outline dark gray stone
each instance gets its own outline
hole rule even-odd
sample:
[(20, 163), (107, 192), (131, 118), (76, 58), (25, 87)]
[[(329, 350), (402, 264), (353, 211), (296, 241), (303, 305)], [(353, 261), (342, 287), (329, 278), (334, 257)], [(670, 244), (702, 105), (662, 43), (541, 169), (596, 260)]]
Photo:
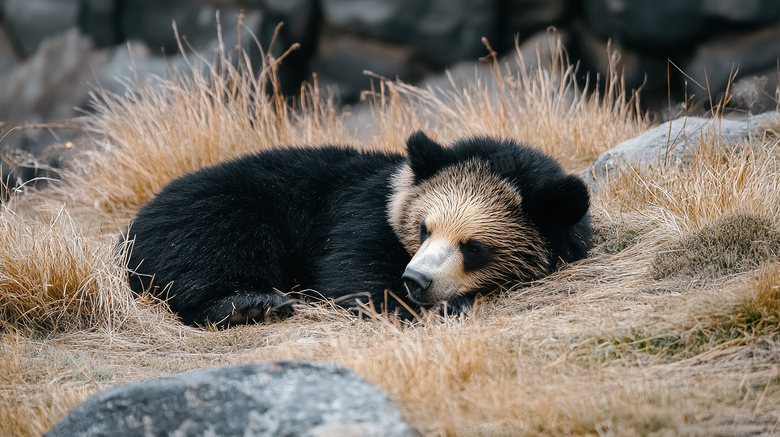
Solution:
[[(178, 46), (172, 26), (174, 20), (179, 30), (180, 35), (186, 35), (190, 42), (198, 43), (203, 36), (202, 32), (209, 24), (200, 22), (200, 13), (202, 8), (199, 3), (186, 0), (167, 0), (163, 1), (145, 0), (126, 0), (121, 11), (123, 34), (127, 40), (137, 40), (142, 41), (152, 49), (153, 53), (159, 54), (162, 48), (168, 55), (178, 52)], [(210, 17), (203, 17), (207, 20), (212, 20), (214, 16), (212, 13)], [(209, 32), (209, 38), (213, 37), (214, 31)]]
[(0, 83), (2, 83), (6, 74), (8, 74), (16, 64), (19, 61), (15, 53), (13, 45), (7, 35), (7, 32), (2, 22), (0, 22)]
[(320, 36), (317, 54), (312, 61), (312, 70), (318, 74), (320, 85), (336, 86), (339, 94), (344, 101), (350, 102), (358, 98), (361, 91), (370, 89), (370, 78), (363, 73), (369, 71), (381, 76), (392, 79), (399, 78), (406, 81), (413, 81), (419, 79), (425, 70), (422, 64), (416, 57), (414, 51), (411, 47), (386, 43), (372, 39), (327, 30)]
[[(168, 57), (180, 53), (173, 26), (174, 21), (185, 52), (193, 51), (211, 60), (216, 52), (220, 50), (220, 41), (218, 27), (221, 28), (221, 41), (228, 57), (235, 63), (239, 56), (236, 50), (239, 44), (248, 53), (250, 61), (257, 71), (261, 63), (261, 52), (252, 35), (257, 37), (264, 50), (268, 49), (276, 23), (267, 22), (265, 14), (258, 10), (244, 10), (242, 26), (238, 27), (238, 19), (241, 9), (220, 4), (213, 5), (181, 0), (169, 0), (157, 3), (146, 0), (127, 0), (122, 11), (122, 20), (125, 37), (129, 40), (143, 42), (150, 50), (153, 55)], [(282, 36), (274, 48), (274, 54), (278, 55), (288, 48), (290, 43)]]
[(491, 0), (432, 0), (428, 1), (406, 0), (323, 0), (321, 4), (326, 23), (337, 28), (396, 44), (412, 45), (426, 61), (434, 65), (447, 65), (460, 60), (477, 58), (487, 53), (480, 39), (484, 36), (491, 40), (496, 38), (496, 3)]
[(743, 34), (731, 34), (720, 37), (703, 44), (698, 47), (693, 58), (683, 69), (696, 83), (688, 83), (689, 94), (694, 94), (701, 99), (709, 99), (707, 82), (714, 101), (718, 101), (720, 93), (725, 92), (731, 73), (739, 68), (737, 79), (776, 67), (780, 53), (780, 24), (756, 31)]
[[(0, 173), (3, 179), (3, 184), (0, 184), (0, 197), (4, 200), (8, 199), (10, 193), (16, 191), (23, 191), (28, 188), (34, 188), (39, 189), (45, 186), (48, 178), (52, 178), (57, 176), (51, 171), (52, 167), (51, 164), (23, 150), (4, 145), (0, 150)], [(3, 129), (0, 129), (0, 137), (4, 134)], [(41, 177), (42, 179), (34, 180)]]
[(170, 72), (174, 71), (183, 76), (191, 75), (191, 69), (182, 54), (177, 54), (165, 57), (157, 56), (141, 41), (132, 41), (114, 48), (110, 52), (108, 61), (94, 69), (94, 74), (88, 79), (89, 83), (93, 83), (103, 89), (121, 95), (125, 93), (127, 83), (133, 83), (136, 77), (142, 82), (149, 78), (154, 77), (166, 78), (170, 77)]
[(396, 437), (411, 436), (412, 432), (402, 420), (400, 413), (391, 401), (353, 372), (341, 366), (292, 361), (278, 361), (203, 369), (143, 382), (119, 385), (97, 393), (75, 408), (45, 436), (54, 437), (175, 436), (179, 437), (194, 436), (226, 437), (263, 436), (349, 436)]
[(509, 37), (509, 47), (514, 47), (513, 38), (518, 34), (521, 42), (538, 31), (545, 29), (549, 26), (561, 24), (567, 16), (571, 6), (571, 0), (505, 0), (505, 17), (499, 17), (499, 20), (505, 19), (507, 28), (505, 37)]
[(778, 81), (780, 78), (780, 73), (777, 68), (773, 68), (738, 80), (730, 86), (730, 94), (732, 98), (733, 105), (740, 110), (755, 114), (778, 109), (778, 102), (780, 102), (780, 90)]
[[(219, 19), (221, 24), (222, 40), (226, 50), (236, 57), (235, 49), (240, 42), (243, 49), (253, 54), (257, 49), (252, 33), (261, 38), (261, 44), (267, 44), (271, 39), (263, 37), (274, 29), (271, 23), (265, 22), (263, 14), (258, 11), (244, 11), (243, 25), (239, 32), (237, 25), (240, 9), (219, 9)], [(189, 43), (193, 46), (194, 50), (209, 57), (220, 48), (217, 29), (216, 9), (209, 7), (204, 7), (199, 15), (201, 28), (189, 30), (190, 34), (180, 33), (186, 36)], [(279, 48), (286, 51), (287, 47)]]
[(117, 3), (118, 0), (83, 0), (83, 7), (80, 19), (80, 24), (84, 33), (90, 36), (97, 47), (102, 47), (111, 46), (119, 43), (122, 36), (119, 20), (119, 9)]
[[(76, 108), (87, 106), (89, 89), (87, 82), (92, 76), (92, 68), (99, 68), (108, 59), (105, 52), (93, 50), (91, 40), (81, 34), (75, 27), (64, 33), (43, 40), (35, 54), (23, 61), (17, 62), (2, 80), (4, 85), (0, 87), (0, 121), (5, 122), (5, 129), (0, 129), (0, 136), (4, 136), (0, 148), (0, 156), (4, 162), (1, 175), (13, 188), (21, 185), (34, 186), (29, 180), (38, 177), (55, 177), (51, 170), (62, 166), (62, 162), (70, 158), (70, 152), (62, 145), (81, 134), (78, 129), (40, 128), (13, 129), (5, 136), (5, 130), (21, 125), (51, 121), (57, 122), (81, 115)], [(41, 181), (33, 182), (37, 188), (43, 187)]]
[(776, 0), (703, 0), (702, 5), (703, 12), (707, 17), (744, 25), (745, 24), (761, 24), (772, 23), (780, 20), (780, 3)]
[[(211, 51), (218, 48), (217, 15), (218, 10), (221, 25), (223, 42), (227, 50), (231, 50), (237, 46), (240, 36), (242, 47), (247, 48), (255, 45), (250, 33), (261, 36), (269, 30), (263, 28), (263, 14), (256, 10), (244, 10), (244, 20), (240, 35), (237, 22), (240, 9), (223, 7), (182, 0), (169, 0), (162, 2), (154, 2), (147, 0), (127, 0), (121, 12), (124, 35), (127, 40), (143, 41), (156, 55), (163, 51), (167, 54), (178, 53), (178, 45), (173, 27), (174, 22), (185, 47), (191, 46), (196, 51), (209, 56)], [(269, 27), (271, 32), (276, 23)]]
[(304, 44), (310, 41), (316, 28), (316, 15), (317, 7), (316, 0), (262, 0), (259, 3), (263, 11), (267, 12), (270, 16), (269, 20), (274, 24), (278, 21), (283, 21), (286, 29), (292, 41)]
[(765, 120), (780, 116), (780, 112), (771, 112), (738, 120), (686, 117), (679, 118), (652, 128), (633, 138), (625, 141), (610, 150), (603, 153), (587, 169), (584, 176), (592, 191), (596, 192), (600, 184), (615, 176), (618, 166), (627, 171), (627, 165), (644, 165), (659, 162), (672, 162), (688, 163), (702, 140), (717, 135), (723, 145), (735, 144), (746, 139), (756, 131)]
[[(491, 102), (498, 102), (500, 98), (500, 89), (494, 66), (488, 62), (463, 61), (447, 68), (446, 72), (430, 75), (418, 84), (418, 87), (432, 91), (437, 98), (446, 102), (453, 92), (459, 94), (464, 90), (479, 83), (490, 95)], [(552, 61), (553, 54), (559, 41), (565, 46), (569, 40), (568, 32), (554, 32), (540, 31), (522, 43), (519, 47), (519, 55), (516, 49), (499, 58), (498, 63), (501, 69), (501, 73), (505, 80), (512, 76), (517, 77), (524, 68), (527, 73), (543, 68), (548, 68)]]
[(8, 75), (4, 87), (0, 88), (0, 119), (14, 123), (47, 120), (63, 120), (77, 115), (74, 107), (87, 103), (89, 89), (87, 83), (93, 68), (99, 68), (107, 59), (106, 53), (93, 51), (92, 41), (74, 28), (44, 40), (35, 54), (23, 62), (18, 63)]
[(321, 22), (317, 0), (255, 0), (255, 6), (263, 11), (269, 30), (262, 41), (266, 47), (272, 35), (272, 31), (279, 22), (285, 23), (280, 30), (274, 53), (276, 57), (286, 50), (293, 44), (298, 43), (299, 47), (288, 55), (280, 66), (279, 75), (282, 91), (286, 95), (299, 94), (301, 82), (310, 81), (309, 72), (309, 64), (317, 50), (317, 40), (320, 30), (320, 21)]
[(321, 4), (324, 18), (328, 24), (348, 31), (361, 33), (379, 39), (403, 44), (408, 42), (412, 37), (411, 33), (415, 31), (420, 6), (414, 6), (418, 2), (401, 0), (397, 1), (367, 0), (322, 0)]
[(17, 46), (24, 57), (32, 55), (44, 39), (78, 25), (81, 4), (80, 0), (4, 0), (2, 14)]
[[(665, 97), (667, 88), (666, 72), (667, 60), (665, 56), (655, 55), (624, 46), (620, 41), (613, 41), (610, 46), (607, 41), (601, 38), (584, 26), (580, 25), (575, 27), (578, 37), (573, 39), (572, 49), (575, 48), (586, 71), (599, 73), (602, 83), (607, 74), (621, 73), (627, 90), (634, 90), (643, 89), (643, 95), (655, 96), (659, 94)], [(610, 56), (617, 54), (617, 60), (614, 66), (615, 70), (610, 72)], [(595, 76), (590, 79), (595, 80)]]
[(414, 4), (431, 5), (430, 9), (421, 14), (412, 44), (417, 48), (423, 57), (434, 65), (447, 65), (460, 60), (475, 59), (488, 53), (481, 39), (486, 36), (488, 40), (496, 40), (496, 13), (495, 2), (488, 0), (439, 0), (426, 2), (418, 2)]
[(583, 7), (588, 24), (598, 36), (606, 40), (610, 38), (632, 45), (655, 50), (678, 49), (678, 45), (694, 40), (702, 36), (705, 30), (705, 18), (701, 6), (701, 0), (583, 0)]

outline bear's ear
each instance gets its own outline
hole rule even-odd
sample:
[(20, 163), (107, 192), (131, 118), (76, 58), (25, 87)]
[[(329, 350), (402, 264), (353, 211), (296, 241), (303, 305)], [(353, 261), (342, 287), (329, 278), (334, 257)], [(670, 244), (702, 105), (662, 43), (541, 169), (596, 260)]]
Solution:
[(415, 177), (415, 184), (432, 176), (446, 164), (446, 149), (432, 140), (420, 130), (412, 134), (407, 141), (407, 146), (409, 163)]
[(524, 210), (540, 228), (551, 230), (562, 230), (567, 229), (581, 220), (588, 211), (590, 204), (590, 198), (588, 189), (582, 179), (573, 175), (567, 175), (560, 178), (546, 181), (537, 186), (529, 193), (523, 193), (522, 205)]

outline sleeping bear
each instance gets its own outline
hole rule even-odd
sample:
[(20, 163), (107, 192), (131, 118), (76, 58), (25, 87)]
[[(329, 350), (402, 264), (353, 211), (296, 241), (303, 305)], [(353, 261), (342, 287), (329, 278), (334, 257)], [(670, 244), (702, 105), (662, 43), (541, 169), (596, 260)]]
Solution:
[(424, 307), (458, 312), (473, 303), (474, 298), (513, 281), (530, 281), (544, 277), (561, 265), (584, 258), (591, 246), (588, 190), (580, 178), (566, 174), (555, 160), (536, 149), (508, 140), (481, 137), (462, 139), (445, 148), (418, 131), (407, 140), (407, 154), (364, 152), (344, 147), (278, 148), (207, 167), (174, 179), (140, 209), (127, 235), (133, 242), (128, 261), (130, 287), (138, 295), (148, 292), (165, 300), (185, 324), (226, 326), (265, 321), (292, 313), (291, 302), (300, 299), (331, 299), (346, 309), (372, 303), (376, 310), (408, 315)]

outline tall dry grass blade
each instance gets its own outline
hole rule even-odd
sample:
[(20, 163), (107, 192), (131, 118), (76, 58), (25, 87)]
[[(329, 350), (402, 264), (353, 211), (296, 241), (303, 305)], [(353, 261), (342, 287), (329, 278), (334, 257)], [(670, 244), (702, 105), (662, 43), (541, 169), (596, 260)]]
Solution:
[(3, 330), (18, 330), (24, 332), (64, 332), (81, 329), (115, 329), (135, 304), (129, 292), (121, 262), (122, 255), (116, 252), (110, 242), (96, 241), (74, 223), (63, 208), (49, 224), (23, 220), (6, 208), (0, 215), (0, 322)]

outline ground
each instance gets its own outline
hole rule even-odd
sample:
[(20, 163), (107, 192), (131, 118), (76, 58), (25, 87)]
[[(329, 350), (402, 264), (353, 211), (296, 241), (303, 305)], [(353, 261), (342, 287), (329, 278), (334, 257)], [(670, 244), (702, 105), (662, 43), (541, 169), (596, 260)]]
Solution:
[(780, 263), (776, 262), (780, 213), (780, 120), (735, 149), (723, 149), (713, 137), (688, 165), (650, 165), (625, 168), (594, 195), (592, 209), (599, 243), (588, 258), (534, 284), (505, 284), (496, 298), (480, 303), (469, 317), (447, 318), (421, 314), (419, 320), (405, 324), (384, 313), (361, 319), (330, 305), (297, 307), (295, 316), (282, 322), (216, 331), (181, 326), (158, 302), (130, 298), (120, 253), (112, 248), (137, 208), (172, 177), (214, 162), (273, 145), (347, 143), (373, 149), (400, 150), (410, 132), (422, 128), (439, 142), (476, 134), (515, 137), (559, 158), (570, 172), (582, 172), (598, 154), (648, 128), (649, 120), (620, 86), (619, 77), (609, 77), (600, 96), (574, 90), (574, 72), (559, 55), (540, 71), (519, 76), (499, 75), (500, 93), (493, 93), (476, 80), (470, 89), (454, 91), (442, 100), (425, 90), (397, 82), (378, 82), (374, 102), (374, 127), (365, 138), (349, 132), (347, 120), (313, 87), (295, 100), (265, 93), (273, 68), (254, 78), (241, 67), (215, 66), (212, 77), (170, 78), (163, 87), (142, 83), (127, 96), (101, 96), (85, 127), (92, 143), (75, 145), (84, 152), (62, 179), (46, 192), (20, 193), (3, 206), (0, 227), (0, 436), (40, 436), (82, 400), (101, 388), (209, 366), (288, 358), (342, 363), (381, 388), (402, 410), (404, 417), (420, 435), (495, 436), (536, 435), (692, 436), (780, 434)]

